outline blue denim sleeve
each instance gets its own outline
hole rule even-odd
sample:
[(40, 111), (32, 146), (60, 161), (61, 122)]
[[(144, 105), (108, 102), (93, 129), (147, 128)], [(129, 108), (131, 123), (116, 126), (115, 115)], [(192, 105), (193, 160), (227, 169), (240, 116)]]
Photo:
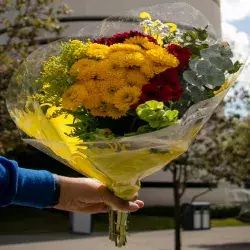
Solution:
[(55, 187), (55, 181), (53, 176), (50, 172), (46, 171), (28, 170), (30, 169), (19, 168), (17, 162), (9, 160), (5, 158), (0, 156), (0, 207), (4, 207), (12, 204), (15, 205), (29, 206), (32, 207), (43, 208), (47, 207), (51, 205), (53, 201), (53, 195)]

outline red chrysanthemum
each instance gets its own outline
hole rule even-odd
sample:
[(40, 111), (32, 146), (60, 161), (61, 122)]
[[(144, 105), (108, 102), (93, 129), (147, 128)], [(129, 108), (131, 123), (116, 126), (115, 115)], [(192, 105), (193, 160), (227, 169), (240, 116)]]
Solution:
[(172, 44), (167, 47), (167, 48), (169, 52), (170, 53), (177, 57), (179, 61), (180, 62), (178, 67), (178, 71), (182, 73), (184, 70), (188, 68), (190, 58), (192, 54), (190, 50), (188, 48), (184, 48), (180, 46), (175, 44)]
[(95, 40), (92, 42), (102, 44), (110, 46), (117, 43), (123, 43), (126, 39), (137, 36), (141, 37), (145, 37), (150, 41), (148, 42), (152, 42), (156, 44), (157, 44), (157, 42), (155, 38), (149, 35), (144, 34), (140, 32), (131, 30), (132, 31), (122, 33), (118, 33), (113, 36), (109, 38), (105, 38), (105, 37)]
[(138, 105), (150, 100), (154, 100), (166, 103), (166, 102), (171, 101), (178, 101), (181, 97), (183, 91), (178, 74), (178, 72), (177, 68), (170, 68), (154, 77), (149, 84), (147, 84), (142, 87), (142, 93), (139, 101), (138, 104), (133, 106), (135, 109)]

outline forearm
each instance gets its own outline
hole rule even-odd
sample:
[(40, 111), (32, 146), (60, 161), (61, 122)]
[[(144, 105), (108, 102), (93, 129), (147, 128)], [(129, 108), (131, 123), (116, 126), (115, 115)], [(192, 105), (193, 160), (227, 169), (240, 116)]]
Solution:
[(55, 181), (53, 176), (50, 172), (46, 171), (39, 171), (19, 168), (17, 163), (13, 161), (10, 161), (0, 156), (0, 206), (7, 206), (12, 204), (17, 205), (28, 206), (40, 208), (48, 207), (53, 203), (55, 186)]

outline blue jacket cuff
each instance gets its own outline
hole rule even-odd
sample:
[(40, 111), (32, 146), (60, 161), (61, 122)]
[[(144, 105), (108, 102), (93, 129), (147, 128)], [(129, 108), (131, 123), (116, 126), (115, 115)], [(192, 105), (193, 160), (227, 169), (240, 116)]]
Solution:
[(50, 206), (53, 202), (53, 195), (55, 187), (55, 181), (53, 176), (50, 172), (46, 171), (41, 171), (19, 168), (18, 175), (18, 187), (17, 192), (11, 204), (17, 205), (28, 206), (40, 208), (44, 208)]

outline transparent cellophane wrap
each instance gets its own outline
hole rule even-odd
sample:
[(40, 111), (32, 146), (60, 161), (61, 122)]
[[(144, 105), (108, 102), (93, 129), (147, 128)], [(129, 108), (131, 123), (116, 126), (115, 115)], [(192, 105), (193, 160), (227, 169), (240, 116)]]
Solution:
[[(43, 62), (51, 56), (59, 54), (62, 39), (44, 46), (32, 53), (22, 65), (10, 83), (7, 99), (7, 105), (10, 113), (21, 133), (22, 139), (33, 146), (84, 175), (99, 180), (117, 195), (123, 199), (130, 200), (140, 187), (140, 180), (154, 173), (186, 151), (194, 138), (201, 128), (209, 119), (228, 91), (228, 88), (212, 98), (196, 104), (189, 108), (178, 124), (150, 133), (129, 137), (124, 137), (110, 141), (85, 142), (65, 135), (70, 133), (72, 128), (66, 125), (73, 123), (73, 117), (63, 115), (49, 119), (50, 115), (61, 107), (50, 107), (45, 113), (43, 108), (36, 97), (39, 87), (34, 81), (39, 77)], [(87, 26), (75, 36), (62, 40), (66, 41), (76, 38), (85, 41), (90, 38), (108, 37), (118, 32), (125, 32), (131, 30), (141, 31), (137, 18), (141, 12), (148, 12), (154, 19), (176, 23), (180, 31), (189, 30), (193, 27), (202, 28), (208, 25), (209, 41), (211, 45), (218, 42), (212, 26), (202, 14), (192, 7), (183, 3), (178, 4), (166, 4), (129, 11), (107, 19), (101, 23)], [(239, 75), (239, 71), (236, 75), (229, 76), (228, 81), (230, 87), (236, 81)]]

